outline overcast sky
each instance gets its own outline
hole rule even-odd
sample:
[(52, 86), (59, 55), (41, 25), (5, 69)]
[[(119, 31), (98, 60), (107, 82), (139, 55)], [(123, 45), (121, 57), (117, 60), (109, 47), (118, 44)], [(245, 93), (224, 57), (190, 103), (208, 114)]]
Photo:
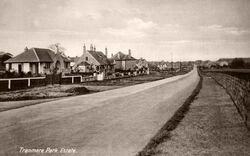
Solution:
[(73, 56), (81, 56), (84, 42), (88, 48), (91, 43), (95, 44), (97, 49), (103, 51), (107, 46), (109, 54), (121, 51), (127, 53), (129, 47), (132, 51), (132, 55), (137, 58), (143, 57), (149, 60), (171, 60), (171, 52), (174, 60), (185, 60), (208, 59), (215, 60), (222, 57), (250, 57), (250, 0), (84, 0), (0, 0), (0, 51), (5, 51), (16, 55), (23, 52), (25, 45), (29, 48), (34, 47), (46, 48), (53, 43), (59, 43), (67, 49), (66, 55)]

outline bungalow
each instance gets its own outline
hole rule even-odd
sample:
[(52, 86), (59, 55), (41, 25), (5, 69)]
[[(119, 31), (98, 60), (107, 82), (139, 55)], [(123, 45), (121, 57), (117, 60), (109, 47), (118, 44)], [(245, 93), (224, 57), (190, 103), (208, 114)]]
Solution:
[(105, 50), (105, 55), (104, 53), (100, 51), (96, 51), (96, 48), (91, 45), (90, 48), (90, 50), (86, 50), (86, 46), (84, 45), (83, 49), (83, 53), (82, 56), (78, 58), (74, 65), (72, 69), (76, 71), (85, 72), (105, 72), (103, 73), (112, 72), (114, 69), (114, 65), (112, 60), (110, 59), (108, 59), (107, 54), (108, 52), (106, 47)]
[(5, 61), (11, 58), (13, 55), (9, 53), (4, 52), (0, 52), (0, 72), (5, 72), (6, 68), (5, 67), (4, 61)]
[(33, 74), (48, 74), (52, 72), (61, 73), (65, 74), (70, 72), (70, 60), (65, 56), (58, 52), (56, 53), (53, 51), (49, 49), (35, 48), (31, 48), (29, 49), (26, 47), (24, 52), (12, 58), (11, 58), (4, 62), (6, 65), (7, 70), (12, 70), (18, 73), (24, 72), (25, 73), (31, 72)]
[(131, 51), (129, 48), (128, 55), (125, 54), (121, 52), (119, 52), (112, 57), (113, 61), (114, 59), (115, 64), (114, 68), (120, 70), (134, 70), (136, 66), (136, 60), (135, 58), (131, 56)]

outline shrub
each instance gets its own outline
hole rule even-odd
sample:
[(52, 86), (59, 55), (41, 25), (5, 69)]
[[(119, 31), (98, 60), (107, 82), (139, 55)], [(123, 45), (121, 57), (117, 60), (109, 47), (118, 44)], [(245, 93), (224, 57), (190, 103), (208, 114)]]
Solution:
[(245, 68), (245, 63), (243, 59), (241, 58), (236, 58), (234, 59), (233, 59), (230, 65), (230, 67), (236, 69)]

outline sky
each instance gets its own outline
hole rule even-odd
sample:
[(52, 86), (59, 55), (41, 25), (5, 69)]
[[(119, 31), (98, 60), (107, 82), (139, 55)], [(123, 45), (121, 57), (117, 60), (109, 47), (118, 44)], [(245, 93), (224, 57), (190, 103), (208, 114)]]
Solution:
[(144, 58), (150, 61), (171, 60), (177, 61), (196, 60), (217, 60), (218, 58), (237, 57), (250, 57), (250, 0), (104, 0), (0, 0), (0, 51), (9, 52), (16, 55), (24, 51), (25, 47), (31, 48), (33, 47), (46, 48), (50, 45), (56, 43), (60, 43), (62, 47), (66, 48), (65, 55), (72, 56), (81, 56), (84, 43), (89, 50), (90, 44), (94, 44), (97, 50), (102, 51), (107, 47), (109, 56), (119, 51), (127, 53), (129, 48), (135, 58)]

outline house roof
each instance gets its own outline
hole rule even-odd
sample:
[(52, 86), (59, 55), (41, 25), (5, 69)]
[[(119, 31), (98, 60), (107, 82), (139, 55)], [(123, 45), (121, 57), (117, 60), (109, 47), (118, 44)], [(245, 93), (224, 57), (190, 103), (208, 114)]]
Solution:
[(48, 53), (55, 53), (49, 49), (34, 48), (33, 49), (32, 47), (34, 54), (35, 52), (38, 57), (38, 61), (41, 62), (53, 62), (53, 61), (50, 54)]
[(49, 49), (33, 48), (32, 48), (14, 57), (9, 59), (10, 60), (5, 61), (5, 63), (16, 63), (33, 62), (53, 62), (53, 61), (51, 57), (50, 53), (55, 53)]
[(80, 66), (82, 65), (85, 66), (89, 66), (90, 64), (88, 62), (84, 61), (80, 63), (77, 65)]
[(110, 63), (106, 55), (102, 54), (104, 53), (100, 51), (88, 51), (96, 60), (97, 61), (98, 61), (100, 65), (106, 65), (110, 64)]
[(4, 58), (2, 57), (7, 56), (12, 57), (13, 55), (12, 54), (0, 51), (0, 58)]
[(135, 58), (129, 55), (127, 55), (121, 52), (119, 52), (112, 57), (114, 60), (137, 60)]
[(71, 61), (69, 62), (77, 62), (78, 61), (80, 57), (76, 57), (78, 56), (74, 57), (69, 57), (67, 58)]

